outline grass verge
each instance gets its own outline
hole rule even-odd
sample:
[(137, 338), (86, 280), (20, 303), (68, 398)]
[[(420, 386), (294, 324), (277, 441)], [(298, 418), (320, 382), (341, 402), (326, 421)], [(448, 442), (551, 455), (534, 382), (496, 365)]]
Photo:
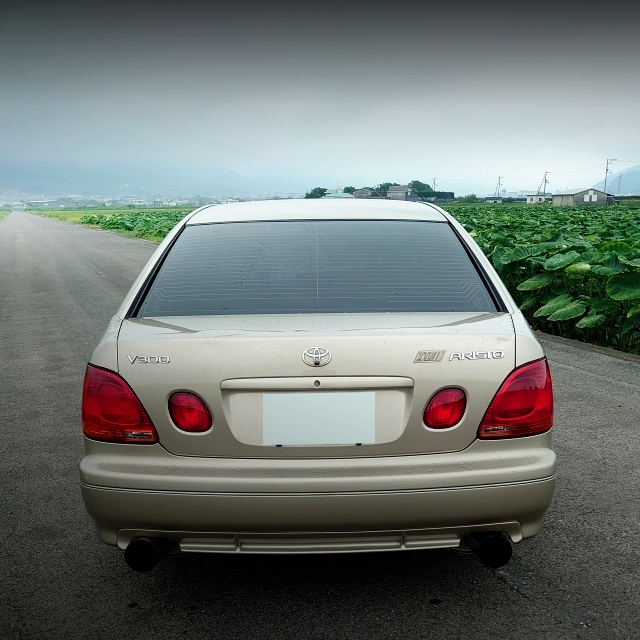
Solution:
[(47, 217), (52, 218), (75, 224), (80, 224), (111, 231), (123, 235), (160, 243), (175, 224), (192, 210), (181, 208), (168, 208), (151, 210), (130, 208), (102, 208), (100, 209), (93, 209), (53, 211), (44, 209), (32, 209), (28, 212)]

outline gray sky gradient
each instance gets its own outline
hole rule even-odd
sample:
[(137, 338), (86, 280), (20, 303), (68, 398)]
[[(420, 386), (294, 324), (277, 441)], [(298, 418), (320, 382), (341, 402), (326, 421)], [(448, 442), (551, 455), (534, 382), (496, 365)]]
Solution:
[[(0, 188), (39, 181), (63, 188), (114, 191), (123, 184), (165, 191), (212, 193), (217, 189), (257, 191), (303, 191), (315, 186), (372, 185), (381, 181), (436, 180), (439, 189), (485, 194), (493, 191), (498, 174), (507, 189), (535, 189), (548, 170), (551, 190), (593, 184), (603, 178), (606, 157), (640, 162), (640, 40), (637, 36), (640, 2), (598, 8), (582, 3), (453, 3), (440, 7), (411, 3), (370, 4), (237, 2), (230, 8), (218, 3), (19, 3), (3, 16), (3, 36), (0, 40)], [(632, 166), (618, 162), (614, 170)]]

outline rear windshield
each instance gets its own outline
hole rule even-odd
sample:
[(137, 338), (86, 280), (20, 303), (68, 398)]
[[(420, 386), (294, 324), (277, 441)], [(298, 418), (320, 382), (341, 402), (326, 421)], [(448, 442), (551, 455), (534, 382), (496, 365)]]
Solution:
[(494, 312), (496, 307), (477, 271), (453, 230), (447, 223), (416, 221), (325, 220), (313, 221), (240, 222), (187, 226), (172, 247), (142, 302), (136, 315), (143, 317), (198, 315), (389, 312)]

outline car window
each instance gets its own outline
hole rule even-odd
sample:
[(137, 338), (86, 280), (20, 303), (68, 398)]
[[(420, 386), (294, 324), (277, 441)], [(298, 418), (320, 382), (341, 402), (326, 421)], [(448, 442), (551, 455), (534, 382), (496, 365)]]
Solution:
[(449, 224), (424, 221), (326, 220), (306, 221), (241, 222), (187, 226), (172, 247), (139, 307), (138, 316), (321, 313), (396, 312), (493, 312), (496, 307), (476, 269)]

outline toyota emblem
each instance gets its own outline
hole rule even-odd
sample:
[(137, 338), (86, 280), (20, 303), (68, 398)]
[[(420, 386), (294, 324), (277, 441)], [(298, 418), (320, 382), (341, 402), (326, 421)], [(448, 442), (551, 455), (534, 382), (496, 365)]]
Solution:
[(314, 347), (307, 349), (303, 352), (302, 357), (303, 361), (308, 365), (314, 367), (326, 366), (331, 360), (332, 356), (330, 351), (324, 348), (318, 347)]

